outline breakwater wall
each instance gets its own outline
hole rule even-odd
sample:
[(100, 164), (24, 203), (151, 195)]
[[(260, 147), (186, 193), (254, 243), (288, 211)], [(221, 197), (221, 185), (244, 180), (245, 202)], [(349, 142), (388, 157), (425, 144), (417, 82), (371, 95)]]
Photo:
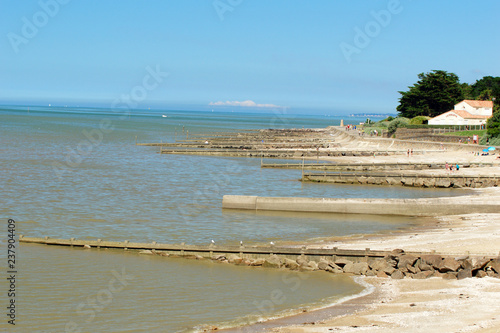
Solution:
[(162, 244), (154, 242), (148, 243), (117, 242), (98, 240), (54, 239), (48, 237), (42, 238), (35, 238), (20, 236), (20, 243), (31, 243), (48, 245), (80, 247), (89, 249), (96, 248), (108, 248), (139, 251), (140, 254), (167, 256), (172, 255), (195, 259), (210, 259), (218, 262), (252, 266), (258, 266), (305, 271), (314, 271), (321, 270), (333, 273), (346, 273), (356, 275), (387, 277), (395, 279), (401, 279), (407, 277), (418, 279), (424, 279), (430, 277), (442, 277), (448, 279), (460, 279), (472, 277), (500, 277), (500, 256), (476, 256), (468, 254), (459, 257), (434, 253), (428, 253), (406, 252), (400, 249), (389, 251), (373, 251), (368, 248), (364, 250), (351, 250), (334, 248), (330, 249), (317, 249), (282, 247), (271, 246), (267, 247), (221, 246), (210, 245), (206, 246)]
[(314, 173), (304, 174), (301, 181), (349, 184), (376, 185), (396, 185), (418, 187), (455, 188), (483, 188), (500, 186), (500, 177), (497, 175), (474, 175), (458, 174), (435, 175), (400, 173), (378, 173), (374, 172), (358, 173), (328, 173)]
[[(440, 169), (445, 169), (445, 163), (416, 163), (412, 162), (380, 163), (371, 163), (262, 163), (261, 168), (299, 169), (310, 170), (333, 171), (371, 171), (394, 170), (417, 170)], [(492, 163), (475, 163), (470, 163), (461, 165), (461, 168), (483, 167), (492, 166)]]
[(483, 199), (479, 199), (474, 196), (444, 198), (420, 199), (347, 199), (325, 198), (279, 197), (269, 197), (225, 195), (222, 202), (222, 209), (229, 209), (257, 210), (280, 211), (316, 212), (327, 213), (358, 214), (392, 215), (411, 216), (435, 216), (465, 214), (476, 213), (498, 213), (500, 210), (500, 203), (494, 200), (487, 202)]

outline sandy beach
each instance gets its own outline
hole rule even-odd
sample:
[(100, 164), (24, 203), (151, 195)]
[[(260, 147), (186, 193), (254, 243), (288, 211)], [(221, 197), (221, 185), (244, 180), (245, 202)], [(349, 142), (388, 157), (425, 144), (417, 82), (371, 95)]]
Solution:
[[(300, 333), (380, 331), (391, 332), (500, 332), (500, 279), (488, 277), (459, 280), (447, 280), (435, 277), (424, 280), (405, 279), (395, 280), (389, 278), (361, 277), (363, 281), (375, 287), (374, 292), (377, 297), (361, 297), (358, 301), (359, 306), (348, 314), (333, 317), (322, 321), (273, 329), (272, 332), (289, 333)], [(500, 211), (499, 214), (469, 214), (437, 217), (431, 225), (400, 233), (330, 240), (308, 247), (362, 249), (366, 248), (388, 250), (399, 248), (409, 251), (436, 251), (440, 253), (463, 255), (499, 255), (500, 247)], [(450, 161), (461, 163), (481, 161), (497, 164), (496, 156), (477, 156), (464, 152), (443, 152), (415, 155), (411, 157), (401, 156), (388, 156), (356, 158), (356, 161), (373, 160), (388, 162), (401, 161), (437, 162)], [(500, 189), (495, 188), (473, 190), (475, 195), (485, 200), (500, 200)], [(480, 168), (461, 169), (457, 172), (465, 172), (478, 175), (485, 172), (498, 173), (498, 167), (484, 169)], [(325, 158), (332, 161), (346, 160), (345, 158)], [(447, 170), (433, 170), (432, 172), (443, 173)]]

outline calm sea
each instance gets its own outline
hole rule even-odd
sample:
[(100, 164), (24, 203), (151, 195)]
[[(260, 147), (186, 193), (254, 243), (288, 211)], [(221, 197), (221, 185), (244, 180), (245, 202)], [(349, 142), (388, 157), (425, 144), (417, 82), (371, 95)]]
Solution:
[[(272, 196), (398, 198), (410, 198), (455, 195), (455, 191), (405, 188), (312, 184), (299, 183), (300, 171), (260, 169), (260, 159), (172, 155), (161, 155), (155, 147), (136, 146), (135, 142), (170, 142), (197, 134), (248, 129), (322, 127), (340, 124), (340, 118), (317, 116), (297, 116), (278, 113), (265, 114), (170, 111), (136, 111), (126, 114), (104, 109), (29, 107), (2, 107), (0, 111), (0, 183), (2, 187), (0, 214), (6, 222), (9, 217), (16, 220), (18, 234), (42, 237), (118, 240), (170, 243), (207, 244), (213, 239), (219, 245), (251, 244), (286, 241), (302, 241), (320, 237), (371, 233), (401, 229), (417, 223), (416, 219), (343, 215), (236, 212), (221, 210), (222, 195), (229, 194)], [(329, 304), (343, 297), (359, 293), (363, 288), (344, 277), (318, 273), (309, 274), (286, 272), (270, 269), (240, 267), (203, 261), (150, 257), (110, 250), (85, 250), (23, 245), (19, 255), (18, 300), (18, 324), (15, 331), (36, 332), (168, 332), (189, 331), (204, 324), (235, 325), (281, 315), (292, 309)], [(276, 290), (286, 296), (277, 304), (271, 301)]]

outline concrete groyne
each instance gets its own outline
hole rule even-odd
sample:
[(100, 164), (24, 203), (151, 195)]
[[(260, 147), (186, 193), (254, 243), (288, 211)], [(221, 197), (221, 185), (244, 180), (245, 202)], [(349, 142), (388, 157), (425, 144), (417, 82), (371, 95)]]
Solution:
[(277, 211), (315, 212), (326, 213), (359, 214), (394, 215), (409, 216), (435, 216), (465, 214), (476, 213), (498, 213), (500, 210), (500, 203), (494, 200), (486, 203), (484, 199), (471, 196), (444, 198), (402, 199), (350, 199), (283, 197), (269, 197), (225, 195), (222, 202), (222, 209), (229, 209), (258, 210)]
[(158, 255), (167, 257), (172, 255), (195, 259), (210, 259), (215, 261), (240, 265), (285, 268), (292, 270), (309, 271), (321, 270), (333, 273), (346, 273), (356, 275), (387, 277), (395, 279), (401, 279), (407, 277), (418, 279), (424, 279), (430, 277), (440, 277), (448, 279), (457, 279), (488, 276), (495, 277), (500, 277), (500, 260), (498, 256), (482, 256), (466, 254), (458, 257), (444, 254), (420, 252), (408, 252), (398, 249), (391, 251), (374, 251), (368, 248), (364, 250), (353, 250), (333, 248), (329, 249), (316, 249), (268, 246), (270, 247), (218, 246), (213, 245), (206, 246), (162, 244), (154, 242), (150, 243), (116, 242), (99, 240), (53, 239), (48, 237), (42, 238), (35, 238), (20, 236), (19, 242), (59, 246), (106, 249), (106, 248), (141, 251), (138, 254)]
[[(313, 170), (330, 171), (372, 171), (395, 170), (418, 170), (441, 169), (445, 169), (445, 163), (425, 163), (405, 162), (385, 163), (381, 162), (365, 163), (331, 163), (325, 162), (323, 163), (265, 163), (261, 164), (261, 168), (293, 169)], [(469, 162), (471, 163), (461, 165), (461, 168), (490, 167), (494, 164), (490, 163)]]
[(348, 184), (375, 185), (396, 185), (418, 187), (455, 188), (483, 188), (500, 186), (500, 176), (494, 173), (491, 175), (484, 174), (480, 175), (467, 174), (461, 173), (441, 175), (416, 173), (402, 173), (395, 170), (390, 173), (363, 172), (359, 173), (352, 172), (326, 173), (312, 173), (304, 174), (301, 181), (308, 182), (318, 182)]

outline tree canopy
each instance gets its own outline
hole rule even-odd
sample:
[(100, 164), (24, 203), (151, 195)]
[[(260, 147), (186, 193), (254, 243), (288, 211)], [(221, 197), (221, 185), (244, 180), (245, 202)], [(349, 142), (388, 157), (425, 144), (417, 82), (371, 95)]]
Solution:
[(470, 92), (468, 96), (469, 99), (487, 100), (491, 100), (494, 98), (498, 101), (500, 101), (500, 77), (485, 76), (481, 79), (476, 81), (474, 84), (470, 85)]
[(418, 75), (419, 81), (412, 86), (410, 86), (408, 91), (398, 91), (402, 96), (397, 110), (402, 117), (412, 118), (418, 116), (427, 116), (434, 117), (447, 111), (453, 109), (454, 105), (464, 99), (464, 87), (460, 83), (457, 74), (447, 72), (442, 70), (434, 70), (428, 73), (421, 73)]

